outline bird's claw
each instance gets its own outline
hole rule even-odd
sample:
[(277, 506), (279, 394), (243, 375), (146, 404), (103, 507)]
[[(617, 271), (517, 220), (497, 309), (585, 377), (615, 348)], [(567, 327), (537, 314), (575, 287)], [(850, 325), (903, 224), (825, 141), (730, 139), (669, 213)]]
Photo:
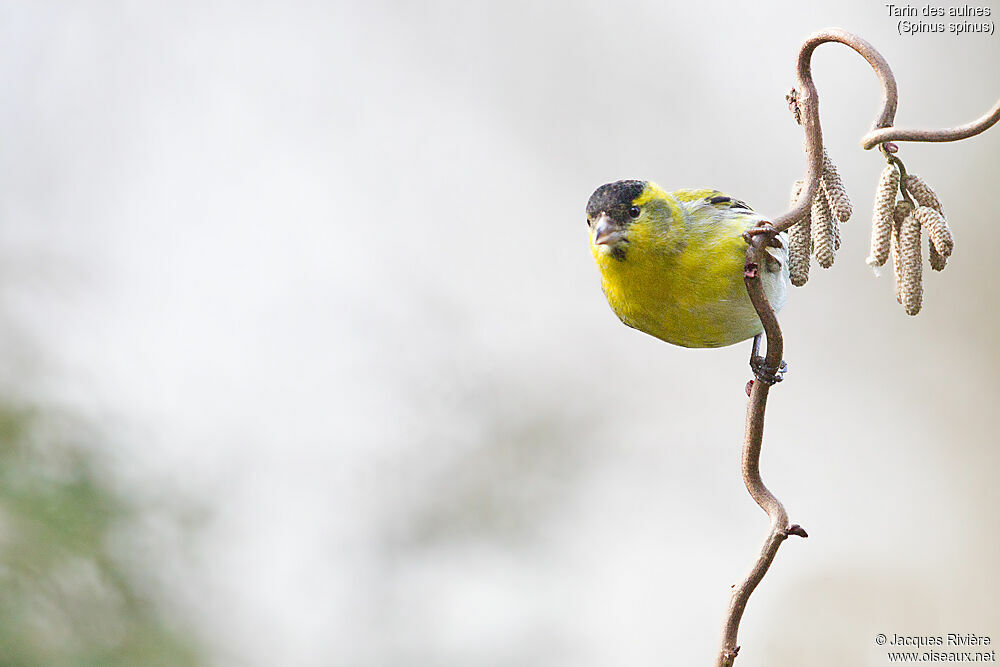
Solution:
[(768, 236), (766, 245), (779, 248), (783, 246), (777, 235), (777, 230), (773, 227), (769, 221), (759, 221), (755, 226), (745, 231), (741, 236), (747, 244), (751, 245), (755, 236), (763, 234)]
[(752, 355), (750, 361), (750, 366), (756, 378), (767, 385), (773, 385), (783, 380), (783, 376), (787, 369), (787, 365), (785, 361), (781, 361), (776, 369), (772, 366), (768, 366), (764, 357), (757, 355)]

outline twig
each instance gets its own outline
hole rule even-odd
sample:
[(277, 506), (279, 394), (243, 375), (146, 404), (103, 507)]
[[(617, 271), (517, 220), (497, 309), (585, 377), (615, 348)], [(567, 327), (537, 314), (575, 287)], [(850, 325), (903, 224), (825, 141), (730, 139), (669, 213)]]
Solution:
[(822, 170), (823, 154), (822, 132), (820, 123), (818, 94), (812, 78), (811, 67), (811, 57), (817, 46), (827, 42), (838, 42), (847, 45), (865, 58), (875, 71), (882, 85), (883, 93), (882, 110), (873, 127), (881, 128), (890, 126), (894, 119), (898, 98), (895, 78), (886, 60), (871, 44), (857, 35), (838, 29), (826, 29), (809, 36), (800, 49), (797, 65), (797, 86), (799, 111), (806, 138), (805, 152), (807, 159), (807, 168), (805, 180), (805, 194), (801, 195), (797, 204), (784, 214), (774, 219), (771, 224), (779, 232), (787, 229), (804, 217), (813, 200)]
[[(881, 144), (887, 154), (892, 152), (884, 143), (890, 141), (954, 141), (978, 135), (1000, 120), (1000, 102), (987, 114), (973, 123), (946, 130), (908, 130), (892, 127), (897, 105), (897, 88), (892, 70), (880, 53), (865, 40), (854, 34), (838, 29), (826, 29), (811, 35), (800, 48), (797, 70), (798, 115), (806, 136), (807, 167), (803, 193), (787, 212), (751, 231), (744, 278), (747, 291), (762, 323), (767, 342), (766, 365), (776, 369), (783, 358), (783, 338), (776, 315), (766, 297), (757, 267), (765, 265), (764, 249), (778, 232), (785, 231), (805, 216), (818, 187), (823, 165), (823, 145), (819, 114), (818, 94), (811, 76), (811, 56), (818, 45), (828, 42), (837, 42), (847, 45), (865, 58), (873, 68), (882, 85), (883, 93), (882, 109), (874, 124), (874, 129), (862, 140), (865, 150)], [(806, 531), (796, 524), (789, 525), (787, 513), (780, 501), (764, 484), (759, 470), (766, 406), (770, 385), (756, 380), (752, 385), (748, 404), (742, 460), (743, 478), (749, 493), (770, 518), (770, 528), (760, 554), (745, 579), (733, 588), (716, 667), (732, 667), (739, 651), (737, 641), (740, 622), (750, 595), (766, 574), (782, 542), (791, 535), (807, 537)]]
[(816, 48), (823, 43), (838, 42), (850, 47), (868, 61), (882, 85), (883, 95), (882, 108), (873, 125), (873, 129), (862, 139), (862, 146), (866, 149), (892, 141), (917, 142), (941, 142), (956, 141), (978, 135), (1000, 121), (1000, 101), (985, 115), (973, 122), (953, 128), (936, 130), (915, 130), (892, 127), (898, 103), (898, 94), (894, 75), (886, 60), (873, 46), (861, 37), (840, 29), (826, 29), (813, 34), (805, 41), (800, 49), (797, 66), (797, 102), (805, 135), (807, 164), (805, 183), (805, 193), (789, 211), (775, 218), (771, 224), (778, 232), (787, 230), (805, 215), (815, 193), (822, 170), (823, 148), (822, 132), (820, 123), (818, 94), (811, 74), (811, 57)]
[(862, 146), (867, 150), (885, 142), (896, 141), (919, 142), (948, 142), (960, 140), (971, 137), (983, 132), (1000, 121), (1000, 100), (996, 105), (982, 117), (967, 124), (947, 129), (931, 130), (907, 129), (892, 127), (887, 127), (870, 131), (862, 140)]
[[(760, 475), (759, 464), (762, 442), (765, 410), (770, 384), (755, 380), (751, 388), (745, 428), (745, 438), (742, 454), (742, 469), (744, 482), (751, 496), (770, 518), (770, 529), (760, 554), (747, 577), (733, 588), (726, 623), (723, 631), (722, 648), (717, 665), (721, 667), (731, 667), (738, 653), (737, 637), (740, 622), (750, 595), (763, 578), (783, 541), (791, 534), (806, 535), (800, 526), (788, 526), (788, 515), (780, 501), (765, 485)], [(767, 338), (766, 365), (776, 369), (782, 360), (783, 342), (781, 331), (774, 311), (767, 299), (756, 267), (765, 266), (764, 249), (768, 243), (767, 234), (753, 235), (747, 254), (747, 264), (744, 274), (746, 288), (764, 326)]]

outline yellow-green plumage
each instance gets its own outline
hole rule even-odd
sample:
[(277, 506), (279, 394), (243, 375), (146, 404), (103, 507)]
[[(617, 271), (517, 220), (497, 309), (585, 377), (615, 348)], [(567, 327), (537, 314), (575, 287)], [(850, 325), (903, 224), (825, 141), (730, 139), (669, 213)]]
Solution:
[[(762, 327), (746, 292), (743, 276), (747, 245), (741, 234), (763, 218), (741, 203), (714, 190), (680, 190), (669, 193), (650, 182), (622, 181), (597, 190), (588, 205), (591, 249), (601, 273), (603, 289), (614, 312), (626, 324), (668, 342), (687, 347), (718, 347), (738, 343), (761, 332)], [(772, 258), (761, 272), (767, 296), (776, 309), (783, 305), (789, 283), (786, 250), (769, 248)], [(595, 220), (602, 215), (604, 226), (613, 229), (616, 243), (599, 243)], [(635, 218), (621, 211), (639, 211)]]

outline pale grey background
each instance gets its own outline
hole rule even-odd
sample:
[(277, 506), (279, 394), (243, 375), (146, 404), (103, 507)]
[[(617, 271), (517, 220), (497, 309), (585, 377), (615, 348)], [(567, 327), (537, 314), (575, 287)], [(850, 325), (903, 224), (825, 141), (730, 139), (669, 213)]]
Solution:
[[(206, 510), (190, 535), (151, 522), (145, 534), (164, 607), (205, 642), (214, 665), (709, 665), (731, 585), (743, 574), (767, 527), (739, 479), (747, 345), (705, 352), (674, 348), (620, 325), (604, 301), (586, 242), (583, 207), (592, 189), (612, 179), (649, 177), (668, 188), (711, 185), (778, 214), (802, 168), (801, 135), (784, 106), (799, 43), (812, 30), (834, 25), (859, 32), (879, 48), (895, 69), (900, 87), (899, 124), (935, 127), (966, 122), (989, 108), (1000, 94), (1000, 37), (898, 34), (882, 3), (108, 2), (3, 2), (0, 32), (5, 101), (0, 107), (0, 235), (6, 386), (75, 410), (105, 431), (120, 484), (134, 494), (181, 498)], [(960, 144), (904, 146), (901, 157), (939, 191), (958, 245), (946, 273), (927, 275), (924, 312), (910, 319), (894, 301), (891, 277), (873, 278), (866, 265), (871, 202), (881, 160), (858, 146), (878, 107), (878, 85), (861, 57), (829, 44), (814, 59), (828, 144), (856, 205), (836, 266), (793, 293), (783, 317), (790, 374), (772, 394), (763, 460), (765, 478), (812, 536), (787, 543), (746, 612), (739, 665), (883, 665), (874, 634), (1000, 633), (995, 566), (1000, 548), (997, 483), (996, 190), (1000, 176), (1000, 129)]]

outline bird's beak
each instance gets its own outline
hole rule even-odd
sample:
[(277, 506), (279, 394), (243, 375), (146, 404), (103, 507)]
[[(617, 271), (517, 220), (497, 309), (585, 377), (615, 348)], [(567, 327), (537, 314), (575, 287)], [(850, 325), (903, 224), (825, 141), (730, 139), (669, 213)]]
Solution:
[(594, 245), (604, 245), (609, 244), (621, 239), (622, 235), (612, 222), (606, 213), (602, 213), (594, 225)]

